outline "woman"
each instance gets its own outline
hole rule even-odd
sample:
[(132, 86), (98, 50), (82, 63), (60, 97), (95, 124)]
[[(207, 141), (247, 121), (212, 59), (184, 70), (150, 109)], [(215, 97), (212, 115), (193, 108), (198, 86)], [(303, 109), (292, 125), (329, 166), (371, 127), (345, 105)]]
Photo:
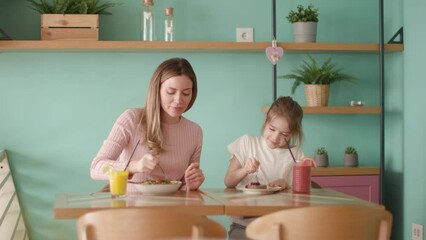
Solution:
[[(128, 169), (129, 173), (129, 181), (138, 182), (149, 179), (162, 179), (179, 180), (183, 182), (181, 190), (197, 190), (205, 179), (199, 165), (202, 147), (202, 130), (199, 125), (185, 118), (181, 115), (191, 108), (197, 96), (197, 79), (191, 65), (186, 59), (178, 58), (173, 58), (163, 62), (159, 65), (151, 78), (146, 98), (145, 107), (141, 109), (127, 109), (116, 121), (109, 135), (91, 164), (91, 177), (96, 180), (108, 180), (108, 175), (104, 170), (106, 165), (118, 170)], [(136, 191), (133, 184), (128, 184), (128, 192)]]

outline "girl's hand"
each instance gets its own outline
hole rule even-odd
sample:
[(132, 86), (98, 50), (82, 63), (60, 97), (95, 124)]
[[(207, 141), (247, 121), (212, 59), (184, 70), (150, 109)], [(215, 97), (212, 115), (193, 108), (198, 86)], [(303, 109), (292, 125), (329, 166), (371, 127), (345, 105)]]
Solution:
[(282, 190), (286, 189), (288, 186), (287, 181), (283, 178), (279, 179), (273, 181), (268, 184), (269, 186), (274, 187), (281, 187)]
[(247, 175), (248, 174), (255, 173), (257, 171), (260, 164), (260, 162), (256, 159), (252, 157), (251, 157), (247, 159), (245, 165), (244, 164), (244, 169)]
[(202, 171), (199, 167), (199, 163), (193, 163), (189, 165), (185, 172), (185, 178), (186, 186), (187, 190), (197, 190), (201, 185), (204, 181), (205, 179), (204, 175)]
[(147, 173), (151, 173), (154, 169), (159, 163), (159, 159), (158, 156), (155, 156), (151, 154), (146, 154), (139, 160), (135, 161), (131, 161), (129, 164), (128, 170), (132, 173), (136, 173), (140, 172)]

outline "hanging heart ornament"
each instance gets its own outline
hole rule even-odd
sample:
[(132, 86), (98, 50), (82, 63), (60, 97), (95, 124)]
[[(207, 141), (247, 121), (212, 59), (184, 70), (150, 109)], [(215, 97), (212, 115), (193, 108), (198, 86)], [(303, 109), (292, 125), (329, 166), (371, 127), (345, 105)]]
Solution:
[(279, 47), (273, 48), (275, 47), (268, 47), (266, 50), (266, 54), (270, 62), (274, 65), (279, 61), (282, 56), (283, 56), (284, 52), (283, 48)]
[(266, 48), (265, 52), (267, 57), (272, 64), (275, 65), (276, 65), (282, 56), (283, 56), (284, 52), (283, 48), (279, 47), (276, 46), (276, 41), (275, 38), (272, 42), (272, 47), (270, 47)]

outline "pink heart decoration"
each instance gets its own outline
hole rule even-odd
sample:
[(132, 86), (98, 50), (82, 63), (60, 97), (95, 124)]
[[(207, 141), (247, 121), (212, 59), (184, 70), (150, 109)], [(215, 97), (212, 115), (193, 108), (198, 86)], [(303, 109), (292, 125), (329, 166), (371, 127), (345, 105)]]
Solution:
[(279, 61), (282, 56), (283, 56), (284, 52), (283, 48), (279, 47), (268, 47), (265, 52), (267, 57), (268, 57), (269, 61), (274, 65)]

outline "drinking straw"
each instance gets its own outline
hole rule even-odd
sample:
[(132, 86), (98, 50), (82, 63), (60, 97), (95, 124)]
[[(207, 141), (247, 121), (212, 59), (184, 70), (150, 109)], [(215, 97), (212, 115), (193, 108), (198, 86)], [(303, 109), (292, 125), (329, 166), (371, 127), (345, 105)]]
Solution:
[(293, 154), (288, 140), (285, 138), (286, 141), (288, 145), (288, 148), (293, 159), (294, 163), (296, 163), (296, 160)]

